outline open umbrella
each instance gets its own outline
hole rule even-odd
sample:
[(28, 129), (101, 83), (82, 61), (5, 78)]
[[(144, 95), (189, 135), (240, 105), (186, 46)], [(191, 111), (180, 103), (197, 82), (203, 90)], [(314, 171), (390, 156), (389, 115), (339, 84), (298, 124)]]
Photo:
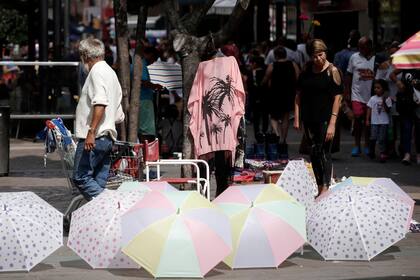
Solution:
[(138, 268), (139, 266), (125, 255), (121, 253), (121, 215), (127, 211), (130, 207), (143, 198), (144, 194), (150, 191), (146, 190), (128, 191), (106, 190), (91, 201), (72, 213), (72, 220), (69, 235), (68, 246), (90, 265), (93, 268)]
[(155, 277), (202, 277), (226, 257), (231, 252), (231, 237), (229, 221), (224, 213), (197, 192), (193, 191), (173, 192), (163, 192), (153, 191), (146, 194), (144, 198), (133, 206), (122, 218), (123, 238), (124, 248), (121, 250)]
[(407, 224), (411, 218), (410, 209), (411, 205), (394, 192), (378, 185), (372, 185), (368, 187), (353, 185), (347, 185), (336, 191), (330, 192), (315, 204), (307, 223), (308, 241), (319, 254), (326, 260), (369, 260), (379, 254), (404, 237), (407, 231)]
[[(329, 192), (332, 192), (337, 191), (350, 185), (364, 186), (367, 187), (373, 186), (385, 188), (387, 190), (392, 192), (402, 200), (404, 200), (410, 207), (410, 216), (414, 212), (415, 201), (395, 183), (392, 179), (388, 178), (363, 177), (359, 177), (351, 176), (342, 182), (338, 183), (335, 187), (331, 188), (330, 187), (330, 191), (323, 194), (316, 200), (320, 200), (324, 197), (329, 195)], [(407, 229), (410, 225), (410, 221), (407, 222)]]
[(313, 206), (318, 189), (315, 179), (310, 173), (304, 161), (305, 160), (291, 160), (289, 162), (279, 178), (276, 184), (283, 188), (287, 192), (292, 196), (299, 202), (305, 206), (307, 210)]
[(420, 69), (420, 30), (401, 45), (403, 46), (396, 52), (392, 56), (392, 62), (397, 69)]
[(130, 181), (126, 181), (128, 182), (123, 182), (118, 189), (120, 191), (142, 190), (146, 190), (169, 191), (178, 191), (178, 190), (167, 182), (165, 181), (154, 181), (146, 182)]
[(305, 243), (306, 239), (305, 218), (305, 208), (281, 188), (274, 184), (261, 184), (259, 185), (249, 185), (231, 186), (216, 198), (213, 202), (220, 206), (230, 218), (232, 230), (233, 251), (224, 261), (230, 268), (276, 267), (278, 266)]
[(11, 192), (9, 193), (0, 193), (0, 271), (28, 271), (57, 249), (63, 245), (63, 215), (50, 205), (32, 192)]

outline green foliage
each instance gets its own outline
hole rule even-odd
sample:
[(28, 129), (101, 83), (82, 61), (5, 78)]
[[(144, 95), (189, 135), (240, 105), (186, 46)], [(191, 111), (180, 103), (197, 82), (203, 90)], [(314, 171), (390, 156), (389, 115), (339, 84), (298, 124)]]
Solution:
[(21, 14), (16, 10), (12, 9), (5, 9), (0, 6), (0, 38), (8, 43), (21, 43), (27, 40), (27, 15)]

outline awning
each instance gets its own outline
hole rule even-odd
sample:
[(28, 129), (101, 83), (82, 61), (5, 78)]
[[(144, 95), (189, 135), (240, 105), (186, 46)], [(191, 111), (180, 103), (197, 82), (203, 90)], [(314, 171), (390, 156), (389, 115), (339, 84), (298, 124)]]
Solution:
[(237, 0), (216, 0), (211, 8), (209, 9), (208, 14), (225, 15), (230, 15), (232, 12), (237, 2)]
[[(155, 29), (156, 27), (156, 23), (159, 22), (157, 21), (163, 17), (160, 15), (157, 16), (151, 16), (147, 17), (146, 24), (146, 29)], [(128, 15), (127, 20), (127, 24), (132, 27), (137, 25), (137, 21), (138, 17), (137, 15)]]

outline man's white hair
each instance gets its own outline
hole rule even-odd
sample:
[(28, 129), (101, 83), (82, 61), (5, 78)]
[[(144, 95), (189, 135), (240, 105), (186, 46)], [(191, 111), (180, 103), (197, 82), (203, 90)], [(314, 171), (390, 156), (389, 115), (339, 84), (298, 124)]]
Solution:
[(105, 52), (105, 48), (103, 43), (101, 40), (93, 38), (88, 38), (83, 40), (82, 40), (79, 45), (79, 53), (82, 58), (92, 60), (90, 59), (104, 58)]

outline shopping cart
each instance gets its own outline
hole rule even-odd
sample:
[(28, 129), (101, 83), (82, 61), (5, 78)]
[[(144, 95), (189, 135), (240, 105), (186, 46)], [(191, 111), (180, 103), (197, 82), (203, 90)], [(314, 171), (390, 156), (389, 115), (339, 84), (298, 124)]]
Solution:
[(141, 180), (143, 172), (143, 144), (126, 142), (120, 141), (115, 141), (110, 155), (111, 161), (111, 165), (107, 183), (106, 188), (116, 188), (121, 185), (122, 182), (129, 181)]

